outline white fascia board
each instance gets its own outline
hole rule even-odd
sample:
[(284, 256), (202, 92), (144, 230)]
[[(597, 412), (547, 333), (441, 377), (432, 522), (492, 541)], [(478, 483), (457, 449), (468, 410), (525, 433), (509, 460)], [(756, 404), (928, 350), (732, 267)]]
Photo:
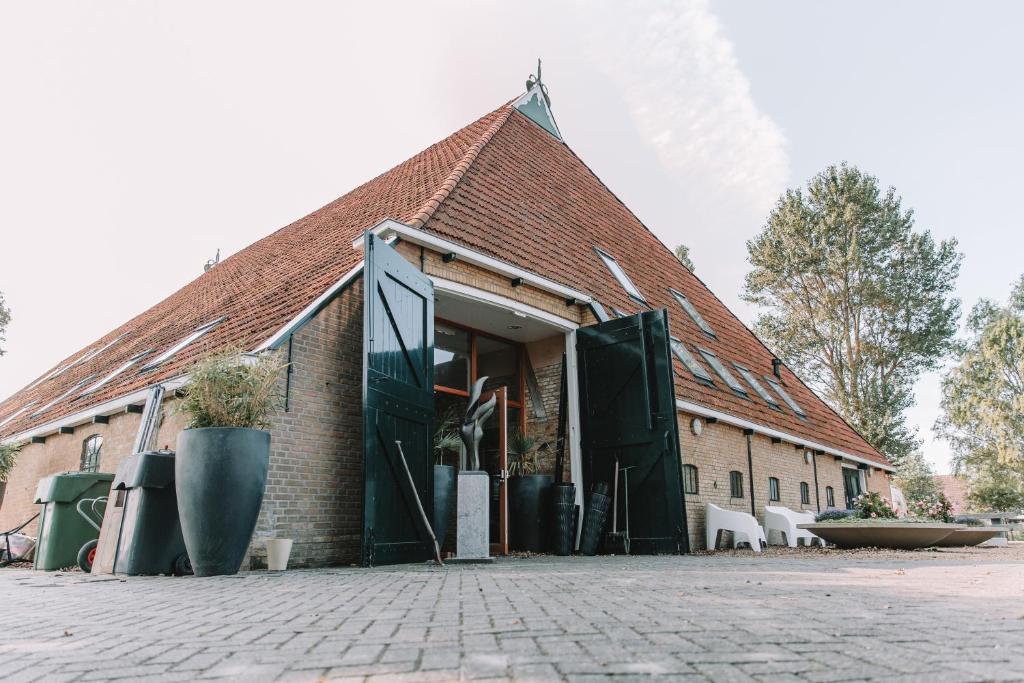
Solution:
[[(152, 385), (120, 397), (95, 405), (73, 414), (64, 416), (21, 433), (5, 438), (2, 443), (16, 443), (24, 441), (36, 436), (46, 436), (58, 432), (59, 428), (64, 426), (73, 427), (90, 422), (94, 416), (112, 415), (123, 411), (127, 406), (145, 403), (151, 389)], [(167, 391), (174, 391), (187, 383), (188, 375), (183, 375), (158, 383), (164, 386)]]
[(521, 302), (484, 290), (460, 283), (433, 276), (428, 276), (434, 285), (436, 290), (451, 294), (460, 298), (483, 303), (503, 308), (517, 312), (534, 319), (551, 325), (563, 331), (572, 331), (579, 327), (578, 323)]
[(812, 450), (819, 450), (831, 455), (841, 457), (853, 462), (860, 463), (891, 472), (895, 472), (895, 468), (890, 465), (886, 465), (821, 444), (790, 434), (754, 423), (747, 420), (694, 403), (677, 399), (676, 406), (678, 411), (690, 413), (709, 418), (714, 418), (720, 422), (728, 424), (745, 429), (751, 429), (762, 435), (781, 439), (794, 444), (801, 444)]
[(254, 353), (277, 347), (290, 334), (300, 327), (311, 318), (339, 292), (344, 289), (362, 273), (364, 262), (361, 261), (349, 271), (339, 280), (325, 291), (317, 298), (270, 337), (252, 351)]
[[(511, 279), (522, 278), (523, 282), (542, 290), (556, 294), (564, 298), (574, 298), (583, 304), (591, 304), (593, 297), (509, 263), (478, 252), (425, 231), (413, 228), (392, 219), (386, 219), (369, 230), (382, 237), (396, 235), (405, 241), (443, 253), (454, 253), (461, 260), (507, 277)], [(363, 235), (353, 241), (353, 248), (362, 249)]]

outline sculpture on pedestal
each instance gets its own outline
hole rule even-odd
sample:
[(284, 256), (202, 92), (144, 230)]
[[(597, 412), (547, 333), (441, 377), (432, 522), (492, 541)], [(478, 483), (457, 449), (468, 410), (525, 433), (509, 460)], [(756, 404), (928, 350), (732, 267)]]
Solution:
[(485, 376), (478, 379), (471, 391), (468, 408), (460, 431), (461, 437), (466, 448), (468, 463), (467, 470), (480, 470), (479, 446), (483, 436), (483, 425), (493, 412), (496, 404), (496, 395), (492, 394), (488, 400), (481, 404), (480, 399), (483, 386), (488, 378)]

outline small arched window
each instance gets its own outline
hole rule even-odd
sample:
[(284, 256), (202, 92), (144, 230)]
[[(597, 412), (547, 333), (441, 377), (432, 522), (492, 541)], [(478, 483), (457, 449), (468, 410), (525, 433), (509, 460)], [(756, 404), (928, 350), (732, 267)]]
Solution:
[(769, 477), (769, 501), (780, 501), (780, 483), (778, 478), (774, 477)]
[(94, 472), (98, 471), (100, 460), (100, 455), (103, 442), (103, 436), (96, 434), (90, 436), (83, 441), (82, 451), (80, 465), (80, 471), (85, 472)]
[(826, 486), (826, 506), (832, 508), (830, 507), (835, 507), (835, 503), (834, 490), (832, 486)]
[(683, 467), (683, 481), (684, 493), (689, 494), (699, 494), (699, 486), (698, 471), (697, 466), (686, 464)]
[(807, 482), (800, 482), (801, 503), (805, 505), (810, 505), (810, 497), (809, 486)]
[(743, 498), (743, 477), (741, 472), (737, 471), (730, 471), (730, 494), (732, 498)]

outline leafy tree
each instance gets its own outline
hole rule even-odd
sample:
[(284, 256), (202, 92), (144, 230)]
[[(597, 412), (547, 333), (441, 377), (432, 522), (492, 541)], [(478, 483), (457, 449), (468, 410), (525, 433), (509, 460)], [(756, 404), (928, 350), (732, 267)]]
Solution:
[(968, 491), (968, 501), (972, 509), (976, 509), (984, 511), (1008, 511), (1024, 509), (1024, 479), (1019, 472), (1010, 469), (998, 467), (985, 467), (971, 479)]
[(1009, 301), (1005, 307), (984, 299), (975, 304), (966, 322), (972, 337), (962, 347), (957, 364), (948, 371), (942, 382), (941, 414), (935, 428), (952, 446), (955, 468), (991, 478), (1000, 474), (1024, 476), (1024, 276), (1014, 285)]
[(688, 269), (692, 272), (696, 269), (690, 256), (690, 251), (689, 247), (683, 244), (681, 244), (676, 246), (673, 252), (678, 260)]
[[(3, 293), (0, 291), (0, 343), (6, 341), (6, 330), (11, 318), (10, 310), (5, 301)], [(0, 345), (0, 356), (4, 355), (6, 352)]]
[(787, 190), (774, 207), (762, 232), (747, 244), (752, 270), (746, 277), (744, 299), (768, 309), (756, 319), (755, 329), (761, 338), (871, 443), (898, 467), (918, 445), (915, 432), (905, 424), (905, 410), (913, 404), (913, 384), (922, 372), (933, 369), (954, 348), (960, 302), (951, 296), (962, 259), (955, 240), (936, 242), (928, 231), (915, 232), (913, 211), (903, 209), (893, 187), (883, 192), (876, 178), (845, 164), (829, 167), (810, 180), (806, 189)]
[(904, 459), (894, 480), (894, 484), (902, 491), (907, 502), (911, 504), (920, 501), (933, 499), (939, 493), (933, 476), (933, 472), (931, 467), (920, 450), (914, 450)]
[(4, 443), (0, 443), (0, 481), (6, 481), (9, 474), (13, 469), (20, 451), (24, 444)]

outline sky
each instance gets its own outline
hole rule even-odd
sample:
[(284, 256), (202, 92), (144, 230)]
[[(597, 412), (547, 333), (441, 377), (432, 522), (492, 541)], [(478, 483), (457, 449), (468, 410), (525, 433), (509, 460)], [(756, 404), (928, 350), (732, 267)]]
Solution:
[[(48, 369), (195, 278), (219, 248), (223, 257), (312, 211), (519, 94), (540, 56), (560, 130), (570, 146), (666, 245), (688, 244), (699, 276), (747, 323), (757, 312), (740, 300), (748, 240), (758, 233), (778, 196), (834, 162), (849, 161), (896, 188), (922, 228), (941, 239), (956, 238), (965, 257), (957, 292), (967, 310), (980, 296), (1003, 300), (1024, 269), (1024, 209), (1018, 199), (1024, 180), (1024, 90), (1019, 85), (1024, 46), (1016, 37), (1024, 6), (1013, 2), (872, 1), (848, 3), (685, 0), (622, 2), (298, 3), (240, 2), (88, 2), (4, 4), (0, 29), (0, 287), (13, 313), (0, 363), (0, 397), (9, 395)], [(939, 372), (922, 377), (910, 421), (919, 428), (926, 456), (941, 473), (948, 468), (948, 448), (931, 433), (939, 406)]]

